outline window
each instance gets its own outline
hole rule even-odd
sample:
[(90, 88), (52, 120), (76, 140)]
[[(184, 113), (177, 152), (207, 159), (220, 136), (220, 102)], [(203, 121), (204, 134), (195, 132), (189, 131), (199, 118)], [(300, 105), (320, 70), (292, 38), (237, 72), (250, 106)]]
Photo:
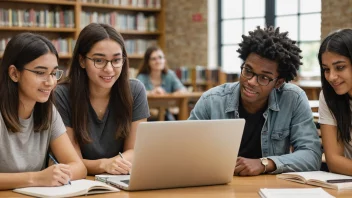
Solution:
[(248, 30), (254, 30), (257, 25), (264, 27), (264, 24), (280, 27), (280, 31), (288, 31), (290, 38), (297, 41), (302, 51), (302, 64), (300, 71), (300, 76), (316, 76), (320, 75), (320, 70), (317, 58), (320, 43), (321, 21), (321, 0), (233, 0), (221, 0), (219, 8), (219, 33), (220, 37), (218, 41), (219, 45), (219, 65), (222, 65), (224, 71), (229, 72), (239, 72), (241, 62), (236, 51), (238, 49), (242, 34), (248, 35)]
[(242, 41), (242, 34), (246, 34), (248, 31), (252, 30), (259, 25), (263, 27), (265, 23), (265, 0), (222, 0), (220, 8), (221, 18), (220, 38), (218, 42), (220, 43), (220, 53), (218, 57), (220, 57), (220, 64), (225, 72), (230, 73), (239, 73), (242, 60), (238, 57), (238, 53), (235, 51), (239, 48), (238, 44)]

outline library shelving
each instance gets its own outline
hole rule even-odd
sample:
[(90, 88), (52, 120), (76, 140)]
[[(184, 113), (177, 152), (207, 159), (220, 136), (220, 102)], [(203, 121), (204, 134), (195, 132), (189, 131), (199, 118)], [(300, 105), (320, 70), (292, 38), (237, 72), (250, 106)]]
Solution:
[(176, 75), (178, 76), (182, 83), (192, 91), (198, 92), (201, 91), (205, 91), (213, 87), (223, 84), (227, 82), (234, 82), (238, 81), (239, 74), (235, 73), (227, 73), (218, 68), (214, 69), (209, 69), (204, 66), (197, 66), (192, 68), (184, 66), (183, 66), (176, 69), (175, 70)]
[(71, 57), (74, 45), (81, 30), (87, 25), (92, 22), (103, 23), (108, 23), (117, 29), (124, 37), (131, 67), (137, 68), (141, 61), (146, 48), (152, 45), (157, 45), (165, 50), (165, 19), (164, 0), (48, 0), (0, 0), (0, 59), (8, 41), (15, 35), (21, 32), (34, 32), (42, 34), (51, 40), (59, 51), (60, 61), (66, 64)]

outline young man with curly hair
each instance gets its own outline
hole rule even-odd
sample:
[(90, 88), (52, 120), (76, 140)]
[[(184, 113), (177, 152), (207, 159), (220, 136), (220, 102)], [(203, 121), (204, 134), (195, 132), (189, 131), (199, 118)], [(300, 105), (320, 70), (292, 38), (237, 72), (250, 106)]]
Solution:
[(275, 174), (294, 171), (314, 171), (320, 169), (322, 152), (320, 142), (306, 94), (301, 88), (289, 82), (295, 78), (301, 62), (300, 49), (293, 40), (287, 37), (288, 33), (272, 27), (262, 29), (258, 26), (257, 29), (249, 32), (249, 36), (242, 35), (243, 41), (239, 44), (240, 48), (237, 51), (244, 62), (241, 66), (241, 73), (239, 82), (224, 84), (211, 89), (204, 93), (192, 111), (189, 120), (198, 120), (227, 119), (245, 118), (246, 122), (234, 174), (242, 176), (257, 175), (267, 173)]

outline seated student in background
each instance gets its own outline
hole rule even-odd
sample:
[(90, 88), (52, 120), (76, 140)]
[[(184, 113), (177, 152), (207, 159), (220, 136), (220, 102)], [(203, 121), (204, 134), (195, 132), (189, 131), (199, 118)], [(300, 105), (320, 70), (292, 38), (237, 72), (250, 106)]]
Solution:
[[(287, 32), (280, 32), (278, 28), (271, 27), (262, 29), (258, 28), (249, 32), (249, 36), (242, 36), (243, 40), (238, 50), (240, 57), (244, 62), (241, 66), (241, 74), (239, 82), (223, 84), (204, 93), (193, 109), (189, 118), (191, 120), (228, 119), (244, 118), (246, 122), (234, 174), (242, 176), (270, 173), (274, 174), (293, 171), (312, 171), (319, 170), (321, 163), (321, 146), (307, 97), (304, 91), (295, 85), (288, 82), (295, 78), (301, 62), (300, 50), (295, 42), (287, 37)], [(290, 154), (290, 145), (295, 150)]]
[[(119, 174), (127, 174), (130, 170), (133, 159), (133, 151), (136, 135), (137, 125), (141, 122), (146, 121), (149, 116), (149, 109), (145, 89), (142, 83), (137, 80), (129, 80), (128, 74), (129, 64), (124, 42), (123, 37), (111, 26), (104, 24), (91, 23), (81, 31), (77, 41), (75, 47), (68, 77), (62, 84), (58, 85), (55, 91), (55, 98), (57, 107), (66, 126), (67, 131), (72, 142), (77, 152), (81, 156), (89, 174), (98, 174), (102, 173)], [(122, 153), (123, 159), (118, 153)]]
[(348, 175), (352, 175), (352, 153), (351, 130), (352, 114), (351, 110), (352, 106), (352, 67), (351, 63), (352, 59), (352, 29), (344, 29), (334, 32), (324, 39), (320, 47), (318, 57), (321, 68), (322, 93), (320, 93), (319, 104), (319, 120), (325, 156), (329, 170), (332, 172)]
[(145, 53), (142, 65), (139, 69), (137, 77), (144, 85), (148, 93), (153, 94), (178, 93), (184, 92), (187, 90), (184, 86), (173, 71), (168, 69), (163, 51), (159, 48), (154, 46), (148, 48)]
[[(139, 69), (137, 77), (144, 85), (148, 93), (149, 94), (162, 95), (168, 93), (174, 93), (174, 94), (187, 92), (186, 88), (181, 82), (174, 72), (167, 67), (166, 62), (165, 56), (162, 50), (159, 47), (153, 46), (147, 49), (144, 56), (143, 62)], [(173, 114), (177, 114), (178, 109), (172, 108), (167, 110), (165, 116), (165, 120), (176, 120)], [(151, 111), (152, 115), (158, 112)]]
[[(58, 55), (56, 50), (50, 41), (44, 37), (39, 35), (28, 33), (22, 33), (13, 37), (7, 45), (2, 60), (0, 67), (0, 148), (0, 190), (34, 186), (60, 186), (66, 184), (71, 180), (85, 178), (87, 171), (79, 157), (75, 151), (66, 132), (66, 129), (59, 114), (53, 104), (52, 99), (51, 92), (57, 84), (57, 80), (62, 76), (63, 71), (58, 70)], [(46, 168), (49, 148), (60, 164), (50, 166)]]

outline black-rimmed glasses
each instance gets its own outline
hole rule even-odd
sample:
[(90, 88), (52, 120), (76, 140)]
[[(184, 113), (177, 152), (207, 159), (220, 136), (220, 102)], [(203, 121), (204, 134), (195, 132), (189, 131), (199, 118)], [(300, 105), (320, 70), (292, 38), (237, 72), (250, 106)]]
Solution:
[(261, 74), (257, 74), (250, 69), (250, 68), (243, 66), (241, 66), (241, 75), (247, 79), (249, 80), (253, 78), (255, 75), (257, 78), (257, 83), (263, 86), (267, 86), (270, 82), (275, 80), (279, 78), (278, 77), (274, 79), (271, 78), (265, 75)]
[(110, 61), (102, 58), (90, 58), (86, 56), (86, 58), (94, 62), (94, 66), (99, 69), (103, 69), (107, 64), (108, 63), (110, 62), (111, 64), (114, 68), (118, 68), (122, 67), (125, 61), (125, 57), (117, 58), (115, 58), (111, 60)]

